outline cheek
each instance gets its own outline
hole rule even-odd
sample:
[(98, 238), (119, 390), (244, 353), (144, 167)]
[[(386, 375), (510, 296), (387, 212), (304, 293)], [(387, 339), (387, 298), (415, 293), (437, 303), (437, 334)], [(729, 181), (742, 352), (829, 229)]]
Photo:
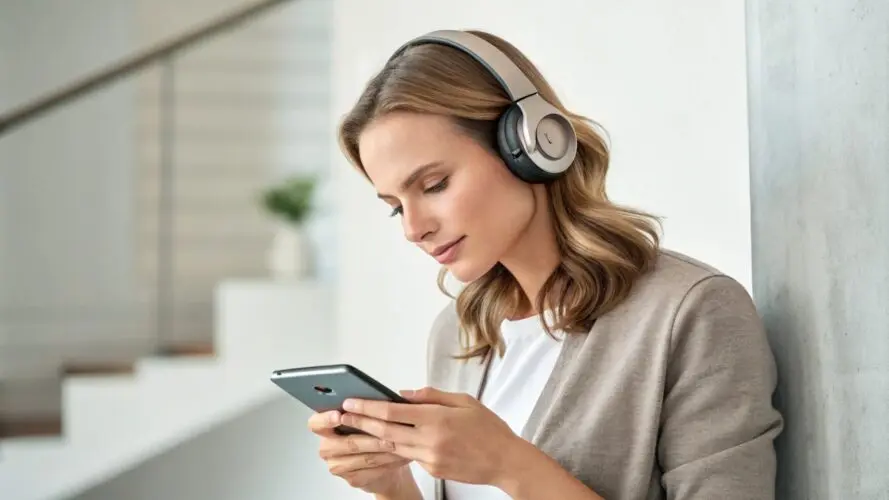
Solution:
[(462, 199), (460, 206), (455, 209), (460, 211), (462, 223), (460, 228), (472, 237), (473, 241), (471, 255), (479, 260), (478, 264), (483, 266), (496, 263), (512, 247), (533, 218), (534, 210), (534, 198), (526, 186), (498, 185), (489, 185), (477, 184)]
[(501, 184), (478, 189), (473, 199), (475, 203), (469, 208), (471, 219), (476, 227), (484, 232), (478, 236), (483, 236), (489, 246), (502, 250), (502, 245), (508, 245), (527, 224), (533, 215), (534, 205), (533, 198), (524, 186), (505, 185)]
[(468, 187), (460, 198), (460, 209), (468, 222), (479, 222), (486, 218), (496, 207), (496, 200), (491, 199), (490, 189), (485, 187), (484, 183), (479, 183)]
[(465, 283), (472, 282), (490, 270), (513, 246), (534, 215), (534, 198), (525, 184), (517, 184), (511, 179), (478, 178), (454, 191), (447, 203), (452, 224), (448, 228), (450, 235), (465, 234), (470, 237), (464, 255), (449, 267), (450, 274), (459, 281)]
[[(472, 232), (496, 205), (486, 196), (485, 184), (468, 180), (452, 187), (451, 190), (443, 197), (438, 205), (441, 214), (448, 222), (447, 226), (448, 231), (459, 232)], [(448, 236), (458, 236), (455, 234), (448, 234)]]

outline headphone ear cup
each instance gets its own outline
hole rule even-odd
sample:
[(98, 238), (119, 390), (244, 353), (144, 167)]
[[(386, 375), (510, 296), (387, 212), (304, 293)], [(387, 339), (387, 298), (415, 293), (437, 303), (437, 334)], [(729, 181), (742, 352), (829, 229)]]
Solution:
[(506, 165), (513, 174), (522, 180), (529, 183), (541, 183), (556, 179), (558, 175), (550, 173), (538, 167), (526, 153), (519, 135), (519, 129), (523, 116), (521, 109), (518, 105), (512, 103), (499, 118), (497, 130), (497, 142), (500, 155)]

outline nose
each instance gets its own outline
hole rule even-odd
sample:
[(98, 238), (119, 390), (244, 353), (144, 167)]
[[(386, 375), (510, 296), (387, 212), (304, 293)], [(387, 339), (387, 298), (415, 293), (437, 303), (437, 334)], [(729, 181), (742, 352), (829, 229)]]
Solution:
[(435, 232), (435, 223), (433, 218), (419, 209), (403, 207), (402, 221), (403, 229), (406, 239), (413, 243), (418, 243), (423, 241)]

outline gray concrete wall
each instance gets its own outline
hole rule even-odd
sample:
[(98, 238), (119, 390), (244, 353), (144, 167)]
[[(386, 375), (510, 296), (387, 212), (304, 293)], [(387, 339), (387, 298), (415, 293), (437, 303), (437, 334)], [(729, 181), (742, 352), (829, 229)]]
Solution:
[(781, 369), (778, 402), (787, 419), (787, 430), (779, 441), (779, 499), (889, 499), (889, 3), (885, 0), (747, 0), (748, 32), (752, 227), (754, 296), (766, 321)]

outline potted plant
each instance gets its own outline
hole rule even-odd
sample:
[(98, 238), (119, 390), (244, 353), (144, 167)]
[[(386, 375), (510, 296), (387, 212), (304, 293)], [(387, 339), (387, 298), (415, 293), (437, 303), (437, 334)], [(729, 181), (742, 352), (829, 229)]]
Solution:
[(305, 231), (305, 223), (312, 211), (312, 201), (316, 186), (316, 178), (309, 176), (290, 176), (275, 184), (266, 188), (261, 194), (261, 203), (265, 210), (279, 221), (268, 256), (269, 269), (274, 277), (287, 279), (304, 277), (311, 265), (310, 247)]

